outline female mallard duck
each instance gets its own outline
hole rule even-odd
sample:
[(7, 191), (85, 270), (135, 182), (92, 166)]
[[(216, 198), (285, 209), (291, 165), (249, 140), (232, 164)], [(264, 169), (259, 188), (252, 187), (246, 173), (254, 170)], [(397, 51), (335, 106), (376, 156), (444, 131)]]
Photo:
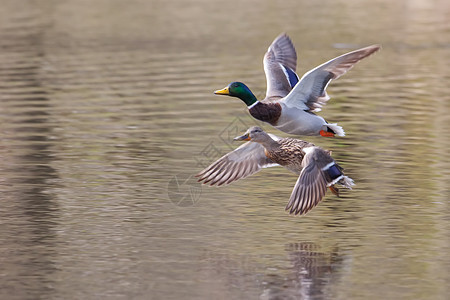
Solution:
[(290, 138), (281, 138), (265, 132), (259, 127), (251, 127), (246, 133), (234, 140), (246, 140), (251, 141), (242, 145), (233, 151), (227, 154), (196, 175), (201, 183), (220, 186), (244, 178), (257, 172), (263, 168), (281, 165), (299, 176), (286, 207), (290, 214), (305, 214), (319, 203), (325, 194), (327, 186), (339, 197), (339, 190), (333, 186), (337, 183), (349, 189), (354, 185), (353, 180), (342, 173), (343, 169), (334, 161), (329, 152), (308, 142)]
[(254, 118), (268, 123), (278, 129), (289, 134), (301, 135), (344, 136), (345, 134), (342, 128), (336, 124), (329, 124), (321, 117), (313, 113), (320, 111), (322, 106), (330, 99), (326, 92), (326, 88), (331, 80), (336, 79), (343, 75), (362, 59), (381, 49), (380, 45), (374, 45), (350, 52), (335, 58), (305, 73), (300, 80), (296, 72), (296, 62), (297, 58), (296, 51), (290, 39), (285, 33), (275, 39), (266, 52), (263, 61), (267, 84), (266, 98), (259, 101), (245, 84), (240, 82), (233, 82), (223, 89), (214, 92), (219, 95), (226, 95), (239, 98), (247, 105), (250, 113)]

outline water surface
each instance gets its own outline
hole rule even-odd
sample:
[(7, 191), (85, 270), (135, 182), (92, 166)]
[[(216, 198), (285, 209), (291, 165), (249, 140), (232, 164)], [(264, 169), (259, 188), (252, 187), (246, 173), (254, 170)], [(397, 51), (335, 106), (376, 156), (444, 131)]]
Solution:
[[(262, 1), (63, 1), (4, 1), (0, 16), (0, 135), (1, 245), (0, 298), (14, 299), (420, 299), (447, 299), (449, 292), (449, 159), (449, 87), (450, 73), (449, 4), (444, 1)], [(269, 44), (281, 32), (288, 32), (297, 48), (299, 74), (344, 52), (375, 43), (383, 44), (383, 50), (360, 64), (327, 88), (332, 99), (320, 114), (331, 122), (338, 122), (347, 132), (346, 138), (308, 140), (333, 151), (333, 155), (357, 183), (353, 191), (345, 191), (340, 199), (329, 193), (321, 204), (304, 217), (292, 217), (283, 211), (297, 177), (283, 169), (271, 168), (242, 181), (220, 189), (197, 186), (190, 177), (215, 158), (238, 146), (229, 139), (257, 122), (249, 117), (244, 105), (237, 99), (215, 96), (211, 92), (235, 80), (245, 81), (259, 98), (266, 92), (261, 59)], [(283, 135), (268, 126), (264, 128), (273, 133)]]

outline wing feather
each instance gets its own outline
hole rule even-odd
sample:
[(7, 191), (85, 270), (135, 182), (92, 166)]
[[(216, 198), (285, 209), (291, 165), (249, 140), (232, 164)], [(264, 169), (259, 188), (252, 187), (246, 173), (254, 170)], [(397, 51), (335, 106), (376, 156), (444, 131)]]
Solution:
[(330, 98), (326, 92), (326, 88), (331, 81), (338, 78), (343, 75), (353, 67), (359, 61), (381, 49), (381, 45), (373, 45), (341, 55), (315, 68), (304, 74), (298, 83), (286, 97), (282, 101), (289, 107), (295, 107), (303, 110), (307, 110), (315, 112), (320, 111), (322, 108)]
[(319, 203), (325, 195), (327, 186), (326, 179), (321, 168), (322, 166), (322, 162), (317, 160), (318, 154), (322, 154), (321, 149), (314, 147), (312, 150), (307, 152), (303, 159), (302, 164), (303, 169), (302, 170), (291, 194), (290, 199), (286, 207), (290, 214), (301, 215), (305, 214)]
[[(222, 186), (251, 175), (259, 171), (265, 167), (278, 166), (273, 161), (266, 157), (263, 146), (254, 142), (247, 142), (231, 152), (225, 155), (197, 174), (196, 177), (199, 177), (198, 181), (206, 184)], [(271, 135), (277, 139), (280, 139), (278, 137)]]
[(297, 56), (295, 48), (290, 38), (285, 34), (280, 34), (269, 47), (264, 57), (263, 61), (267, 84), (266, 99), (272, 100), (282, 98), (286, 96), (296, 84), (299, 80), (298, 76), (296, 73)]

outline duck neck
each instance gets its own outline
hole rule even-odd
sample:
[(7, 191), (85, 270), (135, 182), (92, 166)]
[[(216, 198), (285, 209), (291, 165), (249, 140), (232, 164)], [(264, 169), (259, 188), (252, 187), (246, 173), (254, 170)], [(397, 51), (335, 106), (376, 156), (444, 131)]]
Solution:
[(250, 109), (258, 103), (260, 103), (259, 102), (254, 94), (249, 90), (245, 93), (241, 94), (238, 96), (247, 106)]
[(264, 141), (261, 142), (261, 143), (264, 148), (268, 151), (272, 151), (278, 148), (279, 147), (279, 143), (271, 138), (268, 134), (267, 137)]

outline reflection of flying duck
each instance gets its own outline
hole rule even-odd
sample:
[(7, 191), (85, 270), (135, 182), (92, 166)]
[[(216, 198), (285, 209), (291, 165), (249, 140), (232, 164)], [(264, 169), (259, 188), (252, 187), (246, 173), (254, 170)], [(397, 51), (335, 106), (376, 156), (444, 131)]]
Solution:
[(299, 175), (286, 208), (292, 214), (305, 214), (319, 203), (325, 194), (327, 186), (334, 194), (339, 195), (339, 190), (333, 186), (337, 183), (349, 189), (354, 185), (353, 180), (343, 174), (342, 169), (334, 160), (327, 151), (308, 142), (290, 138), (280, 138), (274, 135), (268, 134), (259, 127), (251, 127), (245, 134), (234, 139), (249, 141), (221, 158), (196, 175), (202, 183), (219, 186), (230, 183), (258, 172), (262, 168), (280, 165)]
[(337, 275), (333, 272), (342, 265), (342, 260), (335, 251), (329, 253), (323, 250), (317, 245), (311, 242), (300, 242), (302, 243), (287, 244), (286, 249), (289, 255), (290, 267), (290, 274), (280, 274), (280, 272), (268, 274), (264, 280), (266, 282), (263, 293), (260, 295), (260, 299), (328, 299), (329, 286)]
[(259, 101), (245, 84), (238, 82), (233, 82), (221, 90), (217, 90), (214, 94), (233, 96), (241, 99), (248, 107), (250, 113), (254, 118), (268, 123), (286, 133), (300, 135), (344, 136), (345, 134), (342, 128), (336, 124), (329, 124), (321, 117), (313, 113), (320, 111), (322, 106), (330, 99), (326, 92), (326, 88), (332, 79), (336, 79), (343, 75), (362, 59), (381, 49), (380, 45), (374, 45), (350, 52), (335, 58), (305, 73), (301, 79), (295, 74), (297, 57), (296, 51), (289, 37), (285, 34), (281, 34), (273, 41), (265, 55), (263, 61), (267, 84), (266, 98)]
[(323, 276), (324, 273), (329, 273), (331, 270), (331, 256), (323, 252), (319, 246), (311, 242), (304, 242), (298, 243), (290, 244), (286, 247), (290, 254), (291, 260), (293, 264), (293, 268), (296, 272), (296, 274), (302, 274), (302, 278), (309, 279), (318, 277)]
[(338, 257), (336, 252), (327, 253), (314, 243), (308, 242), (302, 242), (288, 245), (289, 254), (291, 261), (296, 289), (300, 291), (304, 299), (322, 298), (325, 294), (327, 286), (336, 274), (333, 274), (337, 266), (343, 261)]

